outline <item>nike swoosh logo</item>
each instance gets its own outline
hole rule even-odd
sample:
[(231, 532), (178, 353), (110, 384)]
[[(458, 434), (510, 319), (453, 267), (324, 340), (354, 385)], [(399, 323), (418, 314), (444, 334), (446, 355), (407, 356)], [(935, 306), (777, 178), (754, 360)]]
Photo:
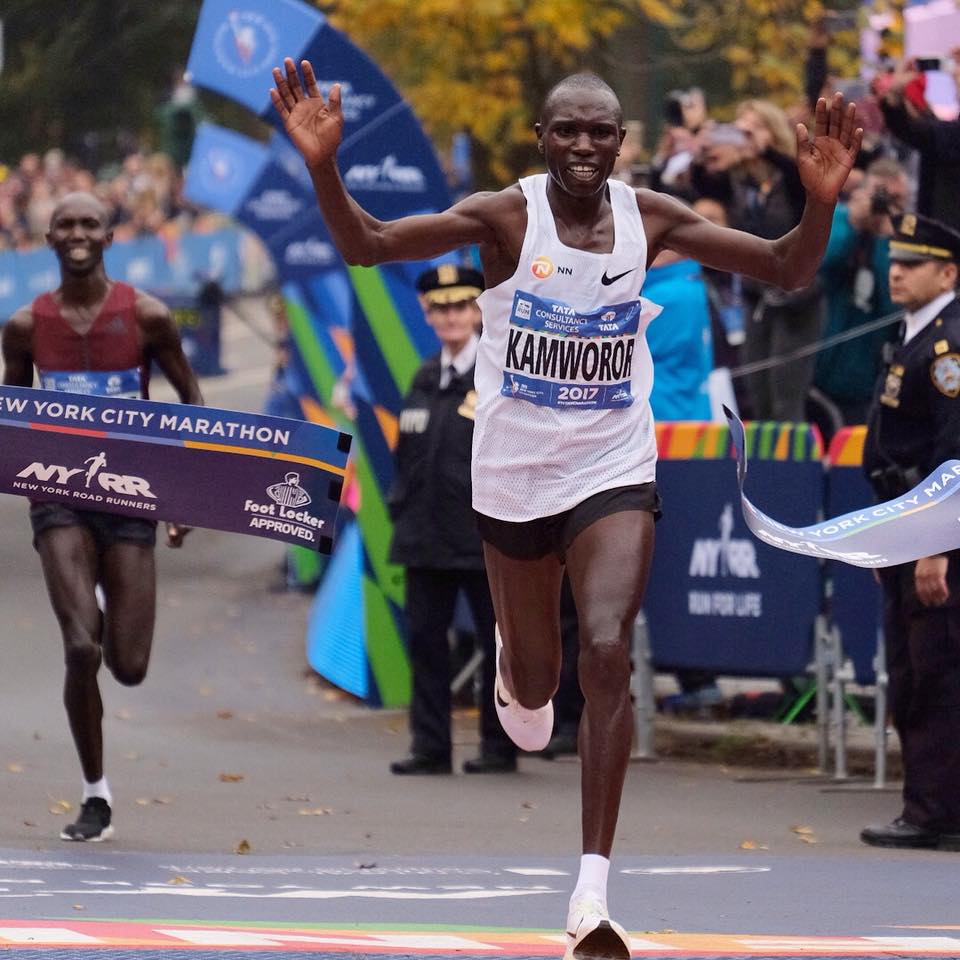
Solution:
[(637, 268), (631, 268), (631, 269), (613, 277), (608, 277), (605, 272), (600, 280), (603, 285), (610, 285), (635, 270)]

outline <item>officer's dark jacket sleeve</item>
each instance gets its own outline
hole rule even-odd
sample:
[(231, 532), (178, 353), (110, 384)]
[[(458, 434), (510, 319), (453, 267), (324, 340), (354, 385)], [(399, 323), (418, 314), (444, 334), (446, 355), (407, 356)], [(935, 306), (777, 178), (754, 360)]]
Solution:
[(889, 488), (874, 484), (876, 493), (884, 500), (899, 495), (948, 460), (960, 459), (960, 302), (955, 300), (907, 344), (897, 348), (878, 382), (864, 452), (864, 469), (868, 477), (876, 470), (893, 466), (909, 473)]
[(955, 163), (960, 161), (960, 121), (945, 121), (933, 116), (922, 116), (911, 113), (905, 102), (891, 104), (883, 97), (880, 104), (888, 129), (898, 139), (921, 152), (926, 159), (947, 161)]
[(400, 417), (398, 442), (395, 455), (396, 474), (388, 496), (388, 504), (394, 527), (390, 553), (390, 561), (409, 567), (467, 570), (483, 570), (482, 547), (472, 510), (471, 453), (476, 396), (472, 370), (454, 377), (444, 389), (440, 389), (440, 354), (426, 361), (416, 375), (404, 402)]

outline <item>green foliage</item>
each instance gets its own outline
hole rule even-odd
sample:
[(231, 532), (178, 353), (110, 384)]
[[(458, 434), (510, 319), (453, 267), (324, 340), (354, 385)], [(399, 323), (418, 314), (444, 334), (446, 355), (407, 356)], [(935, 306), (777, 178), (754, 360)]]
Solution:
[(374, 58), (404, 93), (441, 150), (446, 149), (454, 132), (469, 130), (478, 146), (476, 178), (482, 187), (507, 183), (536, 162), (532, 125), (549, 86), (568, 73), (593, 66), (599, 49), (631, 16), (672, 24), (674, 0), (458, 0), (339, 0), (320, 5), (337, 25)]
[(105, 162), (116, 158), (118, 141), (150, 135), (154, 110), (168, 96), (174, 75), (185, 66), (201, 0), (3, 0), (3, 16), (6, 39), (6, 61), (0, 87), (0, 162), (14, 162), (25, 152), (61, 147), (87, 161)]

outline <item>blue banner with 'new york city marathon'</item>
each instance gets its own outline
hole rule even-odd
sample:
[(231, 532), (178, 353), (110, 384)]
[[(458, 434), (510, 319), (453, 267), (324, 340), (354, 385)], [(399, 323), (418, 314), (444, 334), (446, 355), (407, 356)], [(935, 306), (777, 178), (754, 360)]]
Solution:
[(295, 543), (329, 554), (351, 439), (348, 434), (309, 422), (205, 407), (0, 386), (0, 491), (38, 501), (59, 501), (74, 507), (254, 535)]
[(943, 463), (912, 489), (895, 499), (870, 505), (812, 525), (800, 528), (784, 525), (761, 511), (742, 492), (747, 469), (743, 423), (724, 407), (737, 457), (737, 471), (743, 514), (747, 526), (758, 538), (776, 548), (808, 556), (840, 561), (851, 565), (869, 568), (886, 567), (914, 561), (960, 548), (960, 481), (960, 460), (950, 460)]

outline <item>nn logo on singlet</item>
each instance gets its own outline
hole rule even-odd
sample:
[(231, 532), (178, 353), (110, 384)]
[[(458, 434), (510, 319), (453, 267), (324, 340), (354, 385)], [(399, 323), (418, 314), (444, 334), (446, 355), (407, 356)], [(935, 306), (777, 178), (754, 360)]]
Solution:
[(555, 272), (559, 275), (573, 276), (573, 268), (557, 265), (548, 257), (544, 255), (539, 255), (531, 262), (531, 271), (534, 277), (541, 280), (549, 278)]

